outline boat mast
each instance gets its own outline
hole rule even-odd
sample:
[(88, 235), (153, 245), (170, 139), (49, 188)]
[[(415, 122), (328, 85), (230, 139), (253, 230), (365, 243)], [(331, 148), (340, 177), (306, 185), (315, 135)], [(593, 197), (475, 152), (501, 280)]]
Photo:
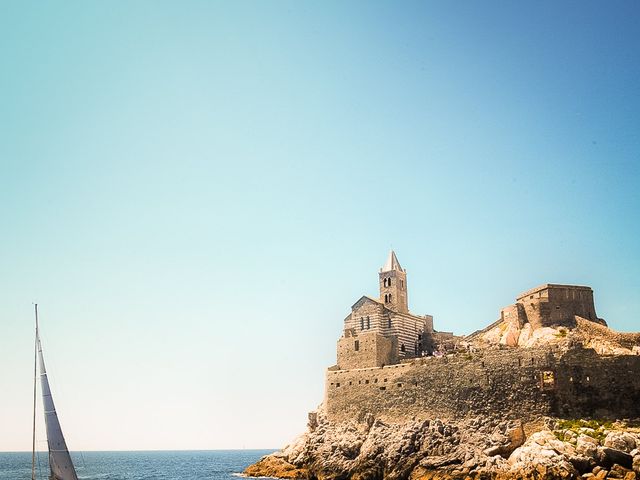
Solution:
[(35, 449), (36, 437), (35, 439), (36, 419), (36, 389), (37, 367), (37, 359), (38, 337), (38, 307), (35, 303), (35, 317), (36, 327), (35, 331), (34, 364), (33, 396), (33, 420), (32, 443), (32, 480), (36, 480), (35, 467), (35, 458), (36, 454)]

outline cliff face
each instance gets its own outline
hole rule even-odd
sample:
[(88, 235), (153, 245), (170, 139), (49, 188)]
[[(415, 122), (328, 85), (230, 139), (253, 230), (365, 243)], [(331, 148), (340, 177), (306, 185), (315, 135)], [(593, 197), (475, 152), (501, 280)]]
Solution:
[(265, 457), (244, 472), (251, 476), (269, 476), (326, 480), (351, 479), (363, 480), (482, 479), (565, 479), (583, 477), (634, 479), (640, 475), (640, 430), (621, 424), (602, 425), (586, 422), (567, 425), (548, 419), (546, 425), (527, 425), (536, 430), (525, 439), (524, 427), (517, 421), (508, 422), (486, 417), (480, 417), (461, 422), (443, 422), (438, 419), (389, 424), (369, 416), (364, 423), (351, 422), (331, 423), (320, 409), (307, 432), (281, 451)]

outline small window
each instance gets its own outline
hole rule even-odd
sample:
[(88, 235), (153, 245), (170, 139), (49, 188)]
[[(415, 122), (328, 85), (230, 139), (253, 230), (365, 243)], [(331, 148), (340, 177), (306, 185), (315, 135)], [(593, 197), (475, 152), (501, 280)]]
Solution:
[(555, 383), (554, 372), (552, 371), (543, 371), (541, 374), (541, 385), (543, 389), (552, 389), (555, 387)]
[(360, 320), (360, 326), (361, 330), (364, 330), (364, 318), (361, 317)]
[(365, 380), (365, 384), (369, 384), (369, 380)]
[(403, 280), (400, 280), (400, 284), (402, 288), (404, 288), (404, 284)]
[(392, 321), (390, 317), (388, 320), (388, 328), (391, 328), (392, 326)]
[(392, 300), (392, 294), (390, 294), (388, 295), (389, 299), (389, 302), (393, 301)]
[(340, 387), (340, 383), (336, 383), (336, 387)]
[(380, 389), (382, 391), (386, 390), (386, 387), (385, 386), (381, 386)]
[(391, 287), (392, 285), (392, 279), (390, 278), (388, 278), (388, 286)]
[(359, 351), (359, 340), (355, 340), (354, 349), (355, 351)]
[(368, 315), (366, 318), (366, 321), (367, 329), (370, 329), (370, 319)]
[(401, 352), (405, 352), (406, 350), (405, 346), (403, 343), (401, 346)]

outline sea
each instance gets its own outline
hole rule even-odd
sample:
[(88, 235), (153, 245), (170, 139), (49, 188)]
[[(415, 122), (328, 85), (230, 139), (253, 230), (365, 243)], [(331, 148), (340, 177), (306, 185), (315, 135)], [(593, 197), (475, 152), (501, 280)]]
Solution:
[[(80, 480), (232, 480), (238, 480), (245, 468), (273, 450), (215, 450), (211, 451), (134, 451), (112, 452), (70, 452)], [(16, 452), (14, 453), (0, 453), (0, 480), (31, 480), (31, 452)], [(39, 452), (36, 470), (38, 480), (47, 480), (49, 475), (48, 456), (46, 452)]]

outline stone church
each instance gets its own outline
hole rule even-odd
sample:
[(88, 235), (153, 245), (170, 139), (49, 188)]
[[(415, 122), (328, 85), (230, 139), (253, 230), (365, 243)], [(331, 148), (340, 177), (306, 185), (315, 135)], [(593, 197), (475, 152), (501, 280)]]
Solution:
[(379, 367), (397, 363), (401, 360), (430, 354), (433, 349), (433, 317), (429, 315), (418, 316), (410, 313), (408, 308), (407, 279), (406, 271), (402, 268), (394, 251), (391, 251), (384, 265), (379, 271), (379, 298), (363, 296), (351, 307), (351, 312), (344, 320), (344, 335), (338, 340), (337, 357), (337, 367), (342, 370), (361, 368)]

